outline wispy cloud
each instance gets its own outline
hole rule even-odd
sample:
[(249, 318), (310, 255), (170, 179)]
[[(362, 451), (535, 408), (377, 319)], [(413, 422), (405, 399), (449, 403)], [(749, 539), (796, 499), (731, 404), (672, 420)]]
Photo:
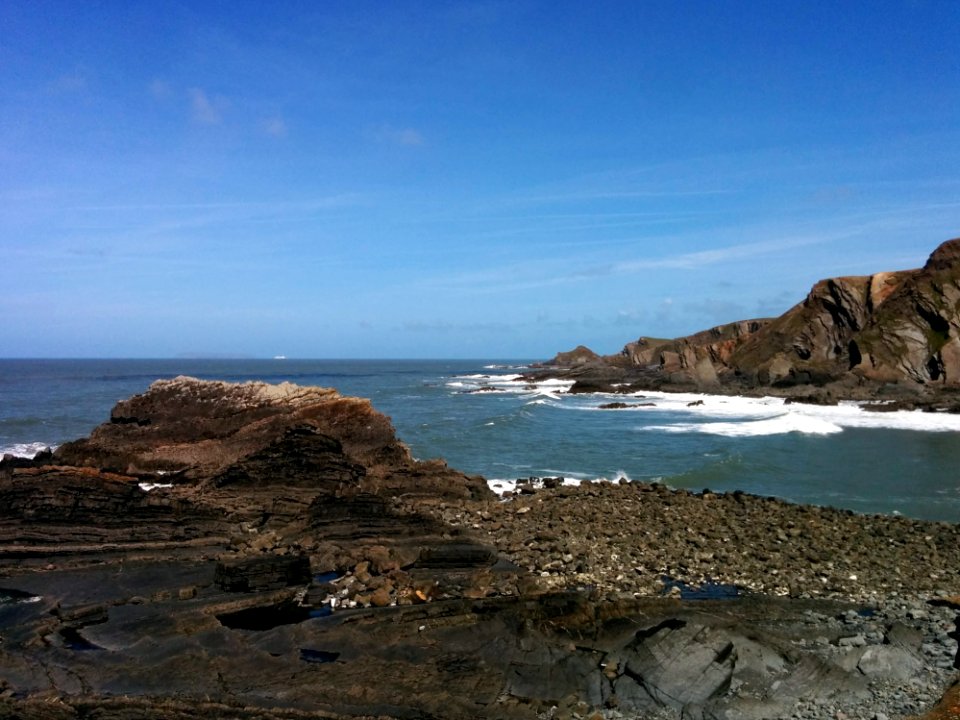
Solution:
[(544, 204), (613, 199), (649, 199), (682, 198), (732, 194), (735, 191), (720, 189), (690, 190), (603, 190), (583, 189), (585, 190), (566, 193), (535, 195), (528, 195), (518, 198), (519, 202), (531, 204)]
[(403, 331), (434, 334), (466, 331), (495, 333), (507, 330), (514, 326), (507, 323), (499, 322), (480, 322), (421, 321), (404, 321), (400, 327)]
[(288, 132), (288, 128), (284, 119), (279, 116), (274, 116), (269, 118), (264, 119), (261, 124), (261, 129), (266, 135), (277, 138), (287, 137)]
[(98, 211), (132, 210), (161, 211), (169, 210), (173, 211), (188, 210), (231, 209), (252, 210), (266, 212), (307, 211), (357, 205), (362, 203), (365, 196), (357, 193), (344, 193), (300, 200), (281, 201), (263, 200), (244, 200), (217, 202), (175, 203), (138, 203), (91, 205), (77, 205), (65, 208), (69, 210)]
[(708, 250), (670, 255), (653, 258), (645, 258), (616, 263), (609, 266), (609, 274), (624, 274), (647, 270), (662, 269), (690, 270), (742, 259), (753, 259), (760, 255), (781, 252), (787, 249), (822, 244), (839, 238), (822, 235), (812, 235), (799, 237), (779, 238), (773, 240), (732, 245)]
[(71, 72), (67, 73), (60, 76), (53, 81), (50, 86), (51, 90), (57, 93), (76, 93), (85, 91), (88, 86), (87, 73), (80, 69), (77, 69)]
[(229, 105), (227, 99), (219, 95), (211, 96), (201, 88), (194, 87), (189, 90), (192, 116), (197, 123), (208, 125), (219, 125), (223, 119), (223, 114)]
[(165, 101), (173, 96), (173, 89), (170, 83), (160, 78), (155, 78), (149, 84), (148, 89), (152, 97), (158, 101)]
[(405, 146), (419, 146), (424, 144), (425, 140), (422, 134), (417, 130), (413, 128), (398, 128), (387, 124), (383, 124), (373, 129), (370, 134), (377, 142), (394, 144)]

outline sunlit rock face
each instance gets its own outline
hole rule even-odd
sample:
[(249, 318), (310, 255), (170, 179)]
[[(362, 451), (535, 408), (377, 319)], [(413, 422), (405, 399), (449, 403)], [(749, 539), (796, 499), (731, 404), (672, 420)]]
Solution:
[(815, 284), (805, 299), (779, 317), (737, 321), (677, 339), (640, 338), (626, 345), (619, 355), (594, 358), (586, 348), (557, 355), (548, 366), (575, 373), (580, 384), (574, 391), (611, 390), (616, 382), (633, 382), (639, 387), (688, 388), (729, 392), (767, 388), (779, 391), (791, 388), (816, 393), (825, 388), (835, 397), (869, 398), (881, 391), (920, 394), (960, 391), (960, 238), (941, 243), (922, 268), (826, 279)]

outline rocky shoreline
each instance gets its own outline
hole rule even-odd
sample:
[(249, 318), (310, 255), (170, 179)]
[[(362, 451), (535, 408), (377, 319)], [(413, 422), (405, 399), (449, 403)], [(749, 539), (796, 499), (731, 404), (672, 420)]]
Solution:
[(913, 409), (960, 412), (960, 238), (940, 243), (921, 268), (821, 280), (813, 286), (807, 297), (779, 317), (735, 321), (675, 339), (641, 337), (626, 344), (619, 354), (602, 356), (583, 346), (559, 353), (530, 379), (549, 377), (574, 381), (571, 392), (639, 392), (648, 390), (787, 397), (801, 401), (831, 404), (841, 400), (884, 401), (878, 409)]
[(492, 495), (482, 478), (466, 476), (438, 461), (417, 462), (370, 403), (320, 388), (222, 383), (177, 378), (121, 403), (91, 436), (29, 460), (6, 458), (0, 463), (0, 717), (33, 718), (421, 718), (824, 718), (877, 720), (948, 711), (931, 709), (956, 676), (956, 622), (960, 601), (960, 526), (805, 506), (739, 493), (692, 493), (644, 483), (521, 483), (509, 499)]

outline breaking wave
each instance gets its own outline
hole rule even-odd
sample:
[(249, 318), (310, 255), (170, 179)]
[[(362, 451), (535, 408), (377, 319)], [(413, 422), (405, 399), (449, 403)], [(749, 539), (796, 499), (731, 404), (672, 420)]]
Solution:
[(649, 431), (660, 431), (674, 433), (701, 433), (731, 437), (750, 437), (783, 434), (793, 432), (814, 435), (828, 435), (842, 432), (843, 428), (836, 424), (820, 418), (803, 416), (798, 414), (786, 413), (777, 417), (761, 420), (751, 420), (736, 422), (677, 423), (675, 424), (646, 426), (638, 429)]
[[(596, 482), (632, 482), (630, 478), (625, 471), (619, 470), (611, 478), (601, 477), (587, 477), (579, 473), (559, 472), (554, 475), (548, 475), (544, 477), (560, 478), (562, 485), (571, 486), (578, 486), (583, 483)], [(518, 486), (529, 485), (535, 488), (543, 488), (545, 478), (535, 477), (522, 479), (487, 479), (487, 485), (495, 493), (499, 495), (516, 492)]]
[(30, 443), (18, 443), (8, 446), (0, 447), (0, 457), (6, 454), (12, 455), (17, 457), (32, 458), (38, 453), (49, 448), (52, 450), (57, 447), (48, 443), (38, 442)]
[(868, 404), (849, 401), (833, 406), (808, 405), (800, 403), (786, 404), (783, 398), (730, 396), (649, 391), (633, 394), (569, 395), (571, 381), (557, 380), (530, 383), (518, 375), (474, 375), (453, 377), (446, 385), (459, 391), (498, 394), (509, 393), (517, 395), (529, 405), (588, 412), (607, 411), (612, 401), (624, 405), (608, 411), (627, 413), (635, 421), (643, 415), (656, 424), (637, 426), (636, 430), (675, 433), (698, 433), (729, 437), (750, 437), (796, 433), (808, 435), (832, 435), (852, 428), (898, 430), (925, 432), (960, 432), (960, 414), (909, 411), (877, 412), (869, 409)]

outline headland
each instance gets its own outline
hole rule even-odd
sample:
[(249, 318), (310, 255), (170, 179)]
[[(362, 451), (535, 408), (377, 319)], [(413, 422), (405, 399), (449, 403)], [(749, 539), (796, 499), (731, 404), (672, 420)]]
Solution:
[(738, 320), (673, 340), (642, 337), (627, 343), (619, 353), (602, 357), (583, 345), (557, 355), (532, 377), (558, 377), (576, 381), (570, 392), (608, 392), (631, 393), (644, 390), (691, 391), (725, 394), (782, 396), (796, 401), (831, 404), (841, 400), (882, 401), (877, 410), (916, 409), (960, 411), (960, 238), (939, 244), (920, 269), (879, 271), (871, 275), (829, 278), (817, 282), (804, 299), (779, 317)]

